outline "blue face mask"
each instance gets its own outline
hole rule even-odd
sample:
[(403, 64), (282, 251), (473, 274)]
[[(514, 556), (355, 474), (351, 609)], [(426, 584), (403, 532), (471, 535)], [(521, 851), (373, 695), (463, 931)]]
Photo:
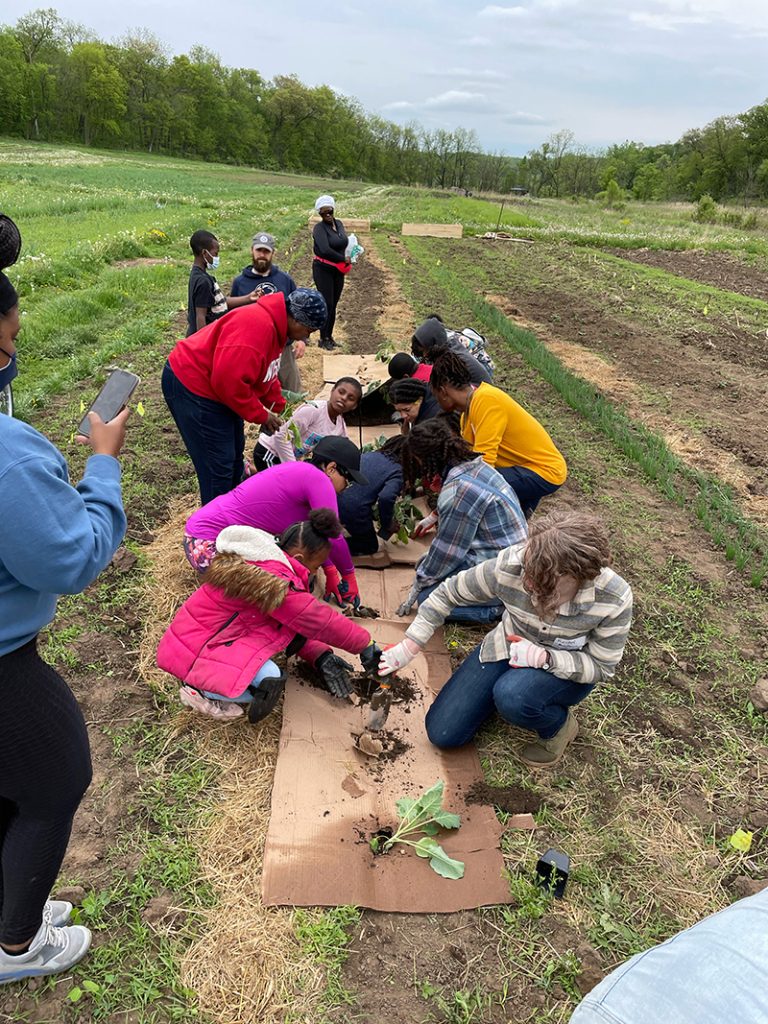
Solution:
[(212, 269), (217, 269), (220, 263), (220, 258), (217, 254), (216, 256), (212, 256), (210, 261), (207, 265)]
[[(16, 378), (18, 374), (18, 370), (16, 360), (16, 353), (10, 356), (7, 364), (0, 368), (0, 390), (2, 390)], [(6, 350), (0, 350), (4, 352)]]

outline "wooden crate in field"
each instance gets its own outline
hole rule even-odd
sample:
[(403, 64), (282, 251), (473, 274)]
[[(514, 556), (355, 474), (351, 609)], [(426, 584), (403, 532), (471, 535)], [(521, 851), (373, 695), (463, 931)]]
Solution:
[(463, 226), (460, 224), (435, 224), (403, 223), (401, 231), (402, 235), (407, 236), (421, 236), (455, 238), (463, 238)]

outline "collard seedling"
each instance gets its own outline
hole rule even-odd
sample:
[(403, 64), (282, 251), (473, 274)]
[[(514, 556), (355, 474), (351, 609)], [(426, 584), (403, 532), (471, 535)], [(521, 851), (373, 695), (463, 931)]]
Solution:
[[(428, 860), (433, 870), (444, 878), (459, 879), (464, 876), (464, 863), (452, 858), (444, 851), (435, 838), (440, 828), (457, 829), (460, 825), (460, 816), (442, 808), (444, 785), (440, 780), (418, 798), (401, 798), (396, 804), (399, 822), (396, 830), (388, 838), (381, 830), (372, 837), (369, 844), (375, 855), (386, 854), (397, 843), (412, 847), (418, 856)], [(413, 837), (420, 832), (425, 834), (417, 839)]]

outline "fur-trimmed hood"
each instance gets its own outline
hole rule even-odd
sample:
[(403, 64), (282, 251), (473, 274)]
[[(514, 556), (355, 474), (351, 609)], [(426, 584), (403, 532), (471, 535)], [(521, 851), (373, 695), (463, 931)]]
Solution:
[(217, 554), (205, 576), (205, 582), (221, 590), (230, 598), (247, 601), (266, 613), (270, 613), (283, 603), (291, 581), (296, 579), (298, 566), (277, 544), (274, 537), (266, 532), (249, 526), (230, 526), (221, 531), (216, 540)]

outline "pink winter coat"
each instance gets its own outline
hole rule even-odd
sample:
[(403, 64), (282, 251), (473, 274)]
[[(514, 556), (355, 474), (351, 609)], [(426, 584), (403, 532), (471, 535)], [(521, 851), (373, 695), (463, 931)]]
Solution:
[[(219, 552), (205, 576), (205, 583), (185, 601), (174, 617), (157, 648), (158, 666), (193, 687), (232, 697), (243, 693), (266, 661), (286, 649), (297, 633), (308, 640), (297, 653), (311, 664), (332, 646), (358, 654), (371, 643), (370, 634), (355, 622), (309, 593), (307, 569), (276, 546), (273, 537), (268, 537), (268, 546), (273, 549), (275, 557), (250, 562), (234, 550)], [(230, 527), (220, 538), (234, 529), (267, 538), (263, 532), (247, 527)]]

